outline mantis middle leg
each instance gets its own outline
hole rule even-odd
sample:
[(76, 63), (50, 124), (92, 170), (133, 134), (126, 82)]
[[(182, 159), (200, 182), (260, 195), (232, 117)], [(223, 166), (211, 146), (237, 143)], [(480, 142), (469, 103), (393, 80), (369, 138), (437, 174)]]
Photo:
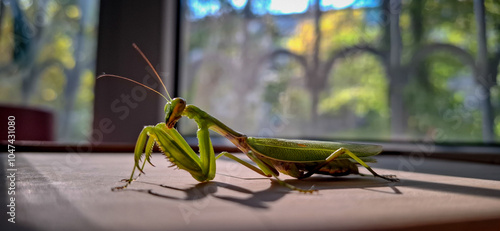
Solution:
[(267, 177), (271, 177), (272, 175), (264, 173), (262, 170), (247, 162), (238, 158), (235, 156), (227, 152), (222, 152), (215, 158), (218, 159), (223, 155), (233, 160), (254, 171), (259, 174)]
[(278, 171), (272, 169), (267, 165), (255, 156), (251, 150), (247, 154), (250, 159), (257, 164), (258, 168), (240, 159), (229, 153), (225, 152), (223, 152), (216, 157), (217, 159), (221, 157), (223, 155), (229, 158), (234, 160), (248, 168), (264, 176), (269, 177), (274, 177), (279, 184), (288, 188), (292, 190), (294, 190), (305, 193), (311, 193), (318, 190), (308, 189), (310, 190), (301, 189), (287, 183), (280, 179), (276, 173), (274, 173)]

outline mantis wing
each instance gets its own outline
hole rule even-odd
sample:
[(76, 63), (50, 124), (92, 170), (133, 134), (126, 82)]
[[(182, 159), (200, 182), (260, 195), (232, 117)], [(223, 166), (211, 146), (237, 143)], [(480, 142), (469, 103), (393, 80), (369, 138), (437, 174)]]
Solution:
[[(370, 159), (372, 158), (365, 158), (379, 154), (382, 150), (382, 146), (378, 145), (348, 143), (304, 140), (277, 139), (273, 138), (259, 138), (249, 137), (247, 141), (250, 147), (259, 153), (271, 158), (278, 160), (302, 162), (305, 161), (320, 161), (324, 160), (339, 148), (343, 148), (347, 149), (353, 153), (358, 157), (363, 158)], [(338, 157), (338, 159), (351, 159), (346, 153)]]

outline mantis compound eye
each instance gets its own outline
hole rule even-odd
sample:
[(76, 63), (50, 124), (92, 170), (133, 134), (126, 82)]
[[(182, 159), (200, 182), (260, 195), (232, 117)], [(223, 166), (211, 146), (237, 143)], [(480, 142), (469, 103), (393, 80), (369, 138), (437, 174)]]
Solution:
[(172, 128), (182, 116), (182, 114), (186, 106), (186, 101), (182, 98), (174, 98), (174, 99), (166, 104), (165, 109), (166, 116), (165, 121), (168, 128)]

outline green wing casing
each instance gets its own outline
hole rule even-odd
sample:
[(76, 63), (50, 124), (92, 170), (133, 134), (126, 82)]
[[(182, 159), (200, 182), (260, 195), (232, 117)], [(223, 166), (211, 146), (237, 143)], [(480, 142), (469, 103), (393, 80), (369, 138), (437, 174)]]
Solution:
[[(305, 162), (306, 161), (319, 161), (324, 160), (333, 153), (333, 152), (342, 147), (349, 150), (360, 158), (373, 156), (379, 154), (382, 150), (382, 146), (378, 145), (336, 142), (301, 140), (280, 139), (270, 138), (262, 138), (248, 137), (247, 140), (249, 146), (255, 151), (270, 158), (278, 160), (287, 161)], [(340, 159), (349, 159), (348, 155), (345, 154), (338, 157)]]

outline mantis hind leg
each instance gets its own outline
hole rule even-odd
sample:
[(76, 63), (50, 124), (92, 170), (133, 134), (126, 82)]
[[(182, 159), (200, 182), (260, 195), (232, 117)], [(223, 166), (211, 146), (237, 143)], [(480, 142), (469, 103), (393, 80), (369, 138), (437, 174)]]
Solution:
[[(358, 157), (349, 150), (345, 148), (340, 148), (334, 152), (328, 157), (325, 160), (325, 162), (319, 165), (312, 170), (300, 177), (299, 179), (307, 178), (316, 173), (323, 167), (327, 165), (338, 157), (344, 154), (346, 154), (364, 167), (373, 174), (374, 177), (378, 177), (386, 180), (394, 182), (394, 181), (398, 181), (400, 180), (394, 177), (396, 176), (390, 175), (380, 175), (374, 171), (374, 170)], [(359, 174), (362, 175), (364, 174)]]

